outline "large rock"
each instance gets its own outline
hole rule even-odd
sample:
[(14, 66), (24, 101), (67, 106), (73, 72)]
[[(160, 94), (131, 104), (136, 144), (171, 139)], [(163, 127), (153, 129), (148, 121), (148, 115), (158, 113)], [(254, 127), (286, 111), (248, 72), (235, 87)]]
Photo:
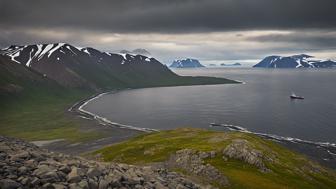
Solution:
[(16, 189), (20, 187), (21, 185), (15, 181), (14, 181), (10, 179), (1, 179), (0, 182), (0, 188), (3, 189)]
[(19, 152), (15, 154), (12, 155), (11, 158), (12, 161), (24, 161), (22, 160), (26, 159), (30, 157), (30, 154), (29, 153), (25, 151), (20, 151), (22, 152)]
[(77, 167), (73, 167), (71, 171), (68, 175), (67, 177), (67, 181), (71, 183), (78, 182), (82, 179), (81, 178), (79, 174), (78, 173), (78, 169)]
[(270, 170), (264, 165), (263, 161), (263, 157), (264, 157), (263, 153), (259, 150), (253, 148), (249, 145), (248, 141), (241, 139), (234, 139), (231, 144), (226, 147), (223, 151), (223, 155), (224, 155), (230, 158), (241, 160), (260, 169), (261, 171), (266, 172)]
[(80, 187), (83, 189), (89, 189), (89, 185), (87, 181), (83, 180), (79, 182), (78, 185)]
[(66, 187), (62, 184), (53, 184), (51, 185), (55, 188), (53, 189), (66, 189)]
[(99, 187), (97, 188), (102, 189), (107, 189), (109, 184), (106, 180), (102, 179), (99, 181)]
[(88, 173), (87, 171), (87, 176), (90, 178), (97, 177), (101, 175), (102, 174), (102, 170), (101, 170), (96, 167), (92, 168), (89, 168)]
[(198, 176), (198, 177), (202, 178), (206, 178), (210, 181), (219, 183), (222, 186), (228, 186), (229, 182), (226, 176), (221, 173), (221, 172), (211, 165), (204, 162), (203, 159), (208, 158), (215, 157), (216, 153), (214, 152), (201, 152), (191, 149), (184, 149), (176, 152), (176, 154), (170, 157), (169, 161), (167, 162), (167, 166), (175, 168), (182, 169), (192, 175)]
[(53, 172), (54, 170), (47, 165), (39, 165), (35, 171), (34, 170), (33, 175), (35, 175), (39, 177), (41, 177), (49, 172)]

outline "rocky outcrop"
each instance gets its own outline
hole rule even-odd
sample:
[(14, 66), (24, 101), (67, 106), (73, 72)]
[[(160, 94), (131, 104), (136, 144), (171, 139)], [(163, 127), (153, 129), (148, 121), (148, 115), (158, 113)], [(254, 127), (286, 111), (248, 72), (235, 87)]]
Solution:
[(177, 151), (174, 155), (173, 154), (167, 162), (167, 167), (170, 168), (176, 168), (181, 169), (188, 174), (194, 176), (204, 179), (211, 183), (215, 182), (222, 186), (228, 186), (229, 182), (226, 176), (224, 175), (218, 170), (213, 166), (209, 164), (205, 164), (205, 163), (204, 159), (209, 158), (215, 158), (216, 154), (216, 152), (215, 151), (207, 152), (198, 151), (191, 149), (185, 149)]
[(244, 161), (245, 162), (258, 168), (263, 172), (268, 172), (270, 171), (265, 165), (263, 161), (264, 157), (264, 154), (259, 150), (252, 148), (249, 144), (247, 140), (239, 139), (234, 139), (231, 144), (226, 147), (223, 151), (224, 159), (227, 157)]
[[(144, 167), (135, 166), (123, 164), (109, 163), (103, 163), (89, 160), (79, 157), (74, 157), (57, 153), (49, 152), (34, 145), (21, 140), (0, 136), (0, 188), (5, 189), (26, 188), (75, 189), (79, 188), (86, 189), (129, 188), (163, 188), (200, 188), (200, 186), (176, 173), (168, 171), (162, 168)], [(201, 171), (204, 170), (210, 171), (210, 168), (197, 169)]]

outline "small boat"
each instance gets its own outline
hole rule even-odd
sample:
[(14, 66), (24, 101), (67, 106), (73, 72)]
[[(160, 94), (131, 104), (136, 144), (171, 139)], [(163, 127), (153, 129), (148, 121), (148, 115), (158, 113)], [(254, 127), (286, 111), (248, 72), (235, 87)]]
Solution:
[(293, 92), (291, 96), (290, 94), (290, 98), (293, 99), (304, 99), (304, 97), (302, 96), (298, 96), (295, 94)]

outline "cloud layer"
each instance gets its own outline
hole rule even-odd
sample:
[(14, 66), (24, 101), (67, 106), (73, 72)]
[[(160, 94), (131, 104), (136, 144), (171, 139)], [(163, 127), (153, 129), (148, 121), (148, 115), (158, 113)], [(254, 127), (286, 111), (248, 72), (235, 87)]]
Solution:
[(146, 48), (167, 63), (175, 58), (184, 57), (194, 57), (205, 61), (238, 60), (259, 59), (266, 55), (272, 54), (311, 53), (331, 58), (335, 58), (336, 40), (336, 15), (333, 10), (336, 5), (336, 0), (160, 0), (103, 0), (99, 1), (83, 0), (59, 0), (55, 1), (43, 0), (0, 0), (0, 47), (16, 44), (61, 42), (66, 42), (81, 46), (90, 46), (109, 51), (116, 51), (122, 49)]
[(103, 0), (99, 1), (85, 0), (59, 0), (55, 1), (43, 0), (1, 0), (0, 9), (0, 22), (2, 27), (63, 27), (103, 30), (113, 32), (133, 33), (154, 32), (165, 33), (215, 31), (262, 29), (325, 28), (335, 28), (336, 16), (334, 9), (336, 6), (336, 0), (160, 0)]

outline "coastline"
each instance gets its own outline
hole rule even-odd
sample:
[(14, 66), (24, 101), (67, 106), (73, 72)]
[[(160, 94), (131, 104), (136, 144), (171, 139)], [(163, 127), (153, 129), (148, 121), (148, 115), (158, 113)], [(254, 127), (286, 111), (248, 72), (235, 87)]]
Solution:
[[(84, 119), (89, 119), (96, 120), (99, 124), (104, 125), (111, 126), (111, 127), (127, 129), (139, 131), (144, 132), (156, 132), (160, 131), (156, 129), (137, 127), (114, 122), (106, 118), (93, 113), (83, 109), (83, 107), (93, 100), (98, 99), (98, 98), (107, 94), (114, 94), (122, 91), (136, 89), (154, 88), (167, 87), (175, 87), (196, 86), (202, 86), (200, 85), (177, 85), (175, 86), (168, 86), (150, 87), (132, 88), (120, 89), (109, 91), (108, 91), (97, 93), (87, 98), (81, 100), (72, 105), (68, 110), (68, 111), (77, 115)], [(246, 82), (237, 80), (231, 80), (238, 83), (231, 83), (234, 84), (246, 84)], [(220, 84), (208, 84), (211, 85), (222, 85)], [(221, 84), (224, 85), (228, 85), (226, 84)]]
[[(119, 128), (135, 130), (145, 132), (154, 132), (159, 131), (155, 129), (145, 128), (136, 127), (119, 123), (113, 122), (104, 117), (98, 115), (83, 109), (83, 107), (89, 103), (90, 102), (106, 94), (113, 94), (124, 90), (112, 90), (114, 91), (112, 91), (99, 93), (92, 96), (86, 99), (80, 101), (76, 103), (67, 110), (69, 111), (78, 114), (78, 116), (80, 116), (84, 119), (91, 119), (95, 120), (100, 124)], [(130, 89), (125, 89), (125, 90), (129, 90)]]

